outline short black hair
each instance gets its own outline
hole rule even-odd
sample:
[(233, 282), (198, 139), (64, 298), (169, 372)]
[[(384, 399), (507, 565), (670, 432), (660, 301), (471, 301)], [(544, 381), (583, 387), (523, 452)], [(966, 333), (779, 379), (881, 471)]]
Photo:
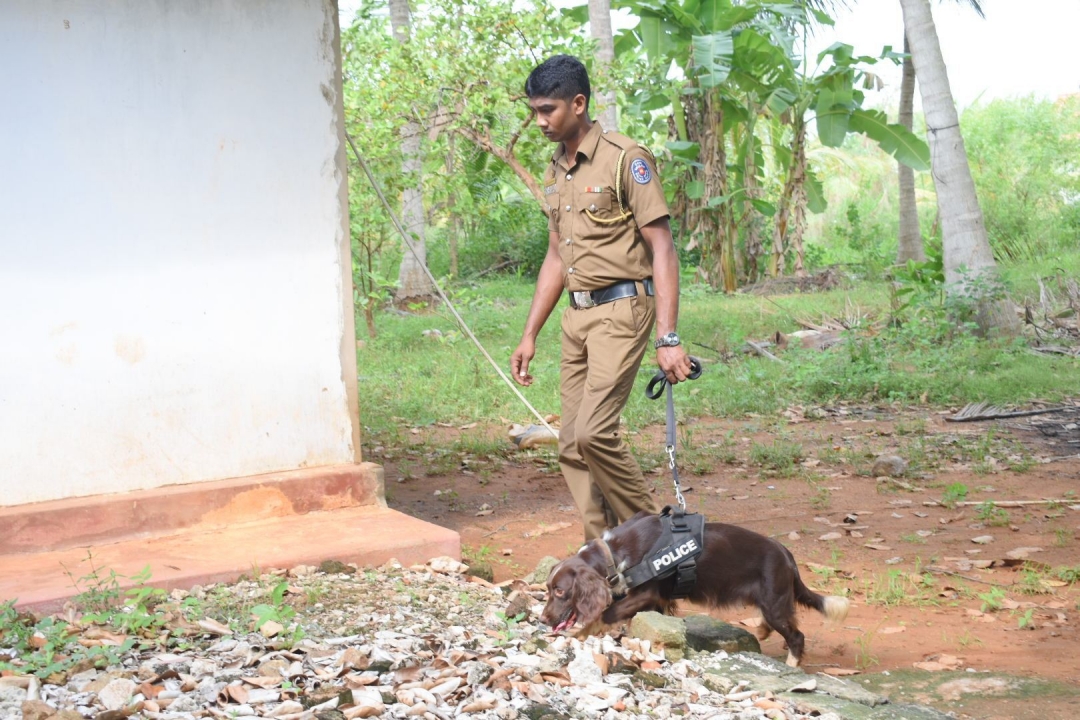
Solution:
[(556, 55), (547, 59), (532, 71), (525, 82), (525, 93), (528, 98), (547, 97), (571, 101), (576, 95), (581, 94), (585, 97), (587, 112), (591, 93), (588, 71), (579, 59), (569, 55)]

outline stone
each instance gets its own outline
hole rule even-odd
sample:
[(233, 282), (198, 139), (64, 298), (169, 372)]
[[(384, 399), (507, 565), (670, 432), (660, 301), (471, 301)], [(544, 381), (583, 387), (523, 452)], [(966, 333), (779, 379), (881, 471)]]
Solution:
[(127, 707), (136, 691), (138, 686), (131, 680), (126, 678), (118, 678), (111, 681), (102, 689), (98, 693), (98, 702), (108, 710), (119, 710)]
[(953, 717), (928, 706), (903, 704), (887, 705), (877, 709), (872, 720), (953, 720)]
[(57, 709), (40, 700), (28, 700), (23, 702), (21, 708), (23, 720), (45, 720), (56, 713)]
[(874, 464), (871, 472), (874, 477), (901, 477), (906, 473), (908, 466), (908, 462), (899, 456), (891, 455), (882, 455), (877, 457)]
[(759, 640), (750, 632), (706, 615), (691, 615), (685, 619), (685, 633), (687, 646), (697, 651), (712, 652), (724, 651), (729, 653), (744, 652), (761, 653)]
[(74, 710), (66, 709), (58, 712), (48, 717), (47, 720), (85, 720), (85, 718), (78, 712)]
[(584, 646), (566, 668), (571, 680), (575, 685), (582, 686), (603, 682), (603, 674), (593, 655), (592, 651)]
[(470, 661), (461, 665), (467, 672), (467, 683), (471, 686), (477, 686), (486, 682), (494, 672), (494, 667), (486, 663), (475, 661)]
[(633, 676), (635, 680), (646, 686), (654, 688), (662, 688), (667, 686), (667, 679), (662, 675), (644, 670), (638, 670)]
[(717, 657), (709, 658), (702, 656), (698, 658), (699, 663), (705, 667), (705, 671), (740, 679), (752, 676), (769, 677), (767, 676), (781, 677), (797, 675), (800, 679), (785, 681), (784, 690), (800, 681), (805, 673), (797, 668), (793, 668), (780, 661), (758, 653), (740, 653), (723, 658)]
[(560, 561), (560, 560), (551, 556), (545, 556), (540, 559), (537, 564), (535, 570), (524, 578), (525, 582), (532, 584), (543, 584), (547, 582), (551, 571)]
[(355, 574), (356, 569), (338, 560), (325, 560), (318, 567), (318, 571), (326, 574)]
[(537, 703), (527, 706), (521, 710), (521, 715), (530, 720), (570, 720), (570, 716), (558, 711), (549, 705)]
[(200, 709), (200, 703), (195, 699), (188, 695), (181, 695), (172, 702), (168, 708), (169, 713), (194, 713)]
[(815, 694), (825, 694), (839, 699), (872, 707), (881, 706), (888, 702), (887, 698), (871, 691), (854, 682), (826, 675), (816, 675), (817, 685)]
[(875, 708), (834, 697), (817, 693), (810, 694), (792, 693), (782, 693), (777, 695), (778, 698), (792, 703), (800, 713), (808, 714), (817, 713), (823, 716), (827, 713), (834, 713), (844, 720), (879, 720)]
[(683, 619), (654, 612), (643, 612), (634, 616), (630, 623), (629, 632), (630, 636), (644, 640), (648, 640), (655, 644), (661, 644), (667, 649), (678, 649), (686, 647), (686, 626)]
[(983, 535), (971, 539), (972, 542), (978, 544), (988, 544), (994, 541), (994, 537), (990, 535)]
[(702, 682), (706, 687), (714, 692), (727, 695), (737, 685), (736, 681), (727, 676), (711, 672), (707, 672), (702, 675)]

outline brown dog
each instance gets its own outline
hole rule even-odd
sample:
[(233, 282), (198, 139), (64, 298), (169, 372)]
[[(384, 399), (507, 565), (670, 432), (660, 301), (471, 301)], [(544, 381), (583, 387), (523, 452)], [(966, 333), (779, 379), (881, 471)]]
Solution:
[[(697, 557), (697, 582), (687, 600), (714, 608), (737, 605), (754, 605), (760, 610), (763, 620), (757, 635), (764, 640), (774, 629), (786, 640), (788, 651), (787, 665), (797, 666), (803, 657), (805, 638), (796, 625), (795, 603), (817, 610), (831, 620), (842, 621), (850, 607), (848, 599), (837, 596), (824, 597), (808, 589), (801, 580), (796, 562), (790, 551), (779, 542), (740, 527), (718, 523), (705, 524), (702, 553)], [(622, 622), (645, 610), (673, 614), (675, 577), (648, 580), (613, 602), (611, 568), (619, 572), (639, 564), (663, 533), (659, 516), (641, 512), (554, 567), (548, 579), (548, 599), (540, 619), (557, 632), (581, 623), (580, 637), (598, 633), (604, 626)]]

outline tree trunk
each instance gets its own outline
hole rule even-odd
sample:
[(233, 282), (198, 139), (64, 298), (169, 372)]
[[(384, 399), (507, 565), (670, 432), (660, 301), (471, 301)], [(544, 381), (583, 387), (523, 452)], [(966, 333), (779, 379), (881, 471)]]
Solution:
[(768, 274), (773, 277), (783, 276), (785, 266), (785, 255), (789, 248), (794, 248), (796, 253), (794, 271), (797, 276), (805, 276), (802, 236), (805, 230), (807, 197), (805, 188), (806, 170), (806, 127), (805, 118), (796, 111), (793, 124), (792, 157), (787, 179), (780, 198), (774, 223), (773, 248), (769, 261)]
[[(908, 166), (898, 162), (899, 214), (898, 250), (896, 262), (901, 265), (910, 260), (921, 262), (926, 260), (921, 234), (916, 201), (914, 171)], [(909, 54), (904, 60), (899, 105), (899, 124), (909, 131), (913, 130), (913, 107), (915, 84), (915, 69), (910, 55), (909, 44), (905, 33), (904, 52)]]
[(615, 56), (610, 7), (610, 0), (588, 0), (590, 31), (592, 36), (597, 42), (596, 58), (597, 62), (595, 77), (601, 82), (593, 86), (593, 98), (596, 103), (595, 117), (600, 121), (604, 129), (617, 131), (616, 93), (613, 87), (610, 69)]
[[(448, 229), (449, 254), (450, 258), (450, 276), (456, 278), (459, 273), (458, 242), (460, 219), (455, 211), (456, 201), (456, 193), (451, 191), (447, 199)], [(455, 136), (449, 135), (447, 142), (446, 171), (448, 177), (454, 177), (455, 169)]]
[(698, 220), (695, 232), (702, 247), (702, 260), (710, 285), (714, 288), (723, 287), (726, 292), (733, 292), (737, 286), (733, 248), (728, 219), (731, 211), (730, 200), (725, 200), (711, 209), (708, 205), (710, 198), (727, 196), (728, 179), (726, 153), (722, 131), (723, 116), (720, 99), (716, 90), (711, 90), (704, 95), (701, 116), (700, 155), (703, 166), (701, 172), (704, 185), (704, 192), (697, 209)]
[[(418, 123), (409, 120), (401, 130), (402, 173), (404, 184), (401, 223), (409, 238), (404, 241), (403, 256), (399, 271), (399, 283), (395, 298), (400, 302), (413, 298), (422, 298), (432, 295), (432, 286), (424, 270), (426, 266), (426, 251), (422, 186), (421, 128)], [(409, 37), (410, 15), (408, 0), (390, 0), (391, 25), (395, 39), (401, 43), (407, 42)]]
[(755, 124), (758, 110), (756, 106), (750, 105), (749, 119), (744, 130), (744, 162), (743, 167), (744, 209), (744, 221), (746, 228), (744, 251), (745, 256), (744, 277), (749, 284), (758, 280), (758, 262), (763, 250), (761, 233), (763, 224), (762, 216), (753, 205), (753, 200), (760, 198), (761, 192), (757, 175)]
[[(984, 333), (994, 331), (1013, 334), (1019, 331), (1019, 322), (1011, 302), (997, 293), (982, 292), (987, 286), (996, 284), (997, 272), (971, 174), (947, 73), (928, 0), (900, 0), (927, 123), (933, 175), (941, 219), (944, 261), (947, 289), (950, 294), (972, 296), (976, 320)], [(978, 287), (969, 281), (979, 279)]]

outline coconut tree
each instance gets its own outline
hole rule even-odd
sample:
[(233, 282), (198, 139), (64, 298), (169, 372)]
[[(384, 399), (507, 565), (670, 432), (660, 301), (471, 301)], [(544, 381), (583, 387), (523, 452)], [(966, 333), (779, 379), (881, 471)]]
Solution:
[(1015, 334), (1020, 324), (1010, 302), (994, 289), (998, 284), (996, 268), (970, 169), (953, 97), (933, 18), (929, 0), (900, 0), (905, 24), (905, 31), (919, 84), (932, 158), (932, 169), (941, 220), (946, 286), (951, 296), (966, 298), (975, 311), (975, 319), (983, 332), (997, 331)]
[[(914, 172), (912, 168), (902, 163), (897, 163), (899, 198), (899, 224), (897, 264), (903, 264), (910, 260), (922, 262), (925, 258), (916, 202)], [(904, 45), (905, 56), (902, 66), (898, 122), (909, 131), (913, 130), (913, 111), (916, 76), (910, 53), (910, 46), (905, 32)], [(985, 16), (979, 0), (954, 0), (971, 7), (981, 18)]]

